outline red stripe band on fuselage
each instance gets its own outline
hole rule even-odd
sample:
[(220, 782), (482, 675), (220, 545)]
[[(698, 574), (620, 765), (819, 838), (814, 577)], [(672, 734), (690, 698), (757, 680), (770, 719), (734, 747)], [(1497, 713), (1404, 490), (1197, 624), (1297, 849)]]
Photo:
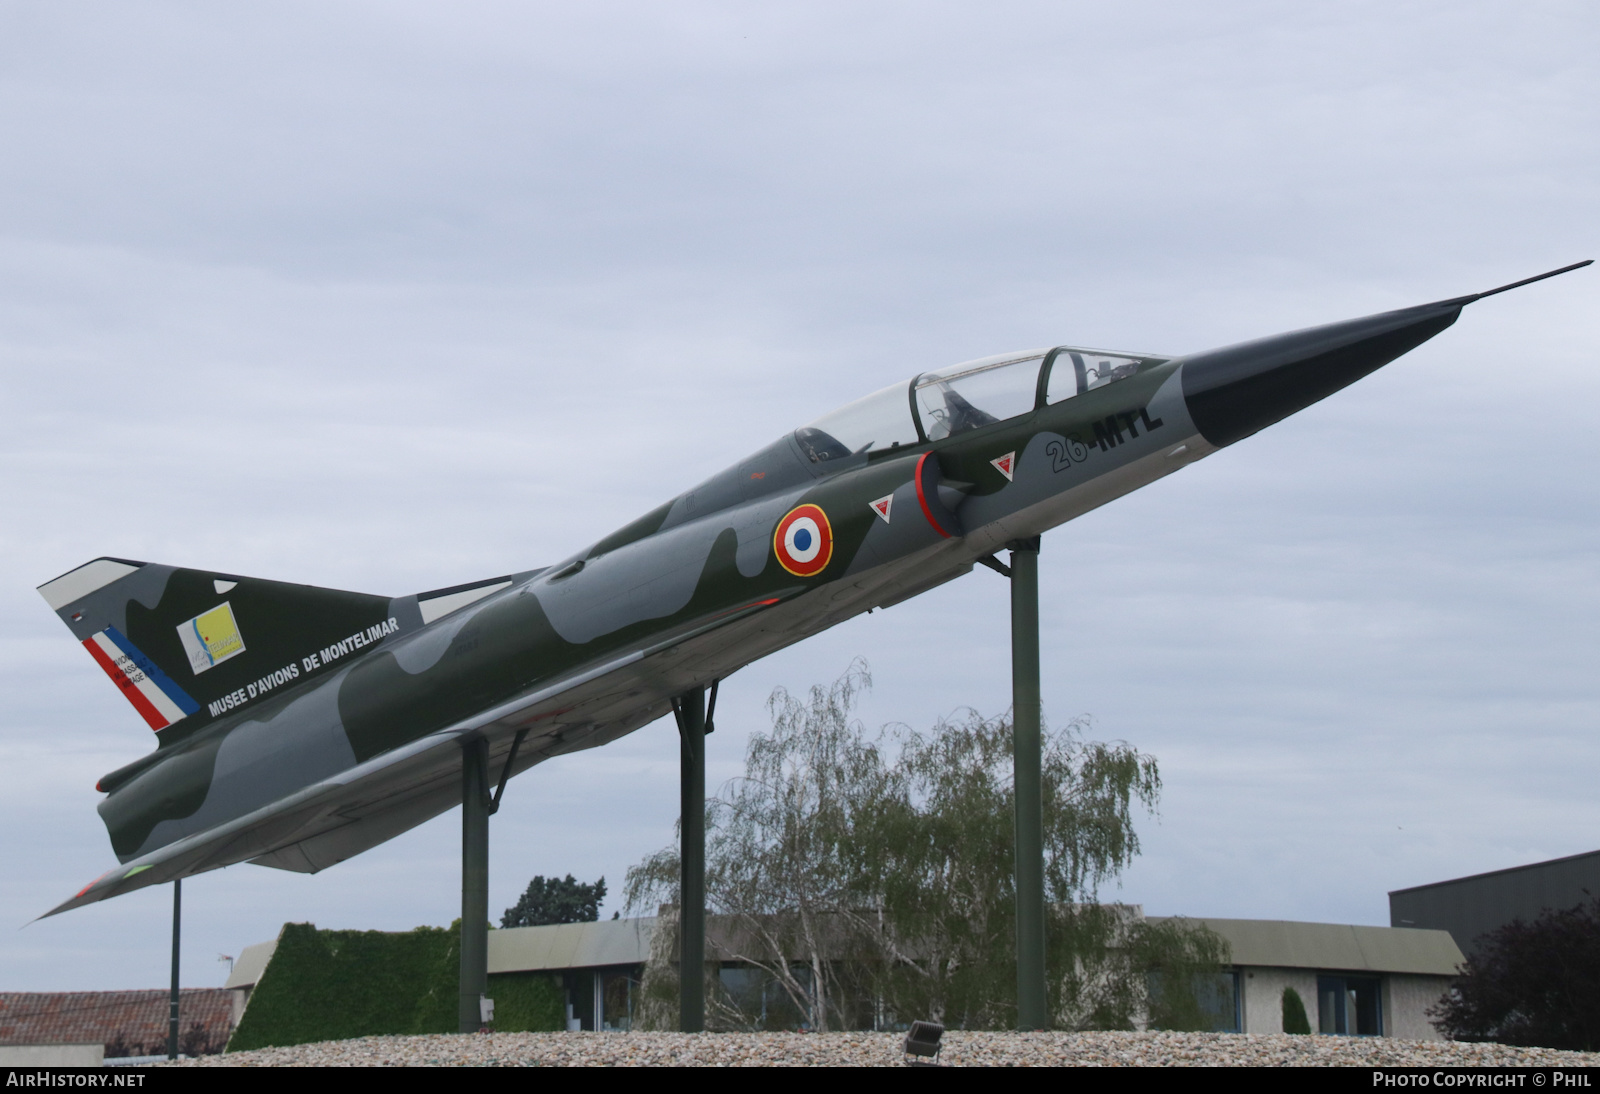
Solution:
[(169, 724), (168, 720), (116, 665), (92, 638), (84, 641), (83, 645), (145, 720), (152, 730), (161, 730)]
[(944, 538), (951, 538), (951, 533), (945, 530), (935, 518), (931, 510), (924, 492), (923, 481), (923, 472), (924, 464), (933, 453), (925, 452), (919, 459), (914, 476), (917, 496), (921, 510), (929, 524)]
[(115, 871), (107, 871), (92, 881), (77, 893), (74, 898), (81, 897), (112, 872)]
[(750, 603), (743, 606), (725, 611), (718, 614), (712, 618), (720, 618), (723, 616), (745, 611), (751, 608), (767, 606), (778, 603), (780, 598), (771, 598), (764, 600)]

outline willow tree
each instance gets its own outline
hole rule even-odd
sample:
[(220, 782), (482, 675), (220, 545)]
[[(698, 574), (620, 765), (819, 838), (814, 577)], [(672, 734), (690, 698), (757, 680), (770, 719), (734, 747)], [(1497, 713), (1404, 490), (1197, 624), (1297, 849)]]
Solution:
[[(1010, 720), (969, 713), (962, 721), (943, 721), (926, 734), (903, 730), (894, 799), (864, 816), (857, 837), (870, 868), (862, 882), (880, 900), (895, 959), (884, 966), (884, 995), (899, 1014), (930, 1017), (967, 1028), (1015, 1028), (1014, 806)], [(1046, 894), (1054, 913), (1047, 922), (1047, 958), (1053, 1013), (1067, 1025), (1128, 1025), (1141, 1000), (1142, 977), (1108, 973), (1104, 953), (1126, 947), (1124, 915), (1098, 905), (1098, 888), (1131, 863), (1139, 848), (1133, 822), (1135, 809), (1154, 810), (1161, 786), (1156, 761), (1127, 745), (1083, 740), (1084, 722), (1043, 732), (1043, 784)], [(1131, 1004), (1109, 1007), (1099, 1000), (1110, 992)]]
[[(726, 1026), (802, 1024), (816, 1029), (853, 1028), (920, 1017), (968, 1028), (1013, 1028), (1015, 1021), (1013, 826), (1010, 721), (971, 714), (919, 733), (901, 726), (870, 736), (850, 714), (855, 698), (871, 679), (859, 660), (830, 688), (814, 687), (804, 702), (779, 688), (768, 701), (774, 729), (749, 741), (745, 773), (707, 805), (707, 894), (714, 921), (711, 954), (749, 969), (713, 985), (712, 1012)], [(1214, 937), (1181, 924), (1147, 924), (1097, 900), (1098, 892), (1138, 855), (1134, 814), (1154, 811), (1161, 786), (1156, 761), (1125, 744), (1086, 741), (1084, 721), (1044, 734), (1044, 810), (1047, 892), (1054, 912), (1048, 925), (1049, 979), (1057, 1025), (1131, 1027), (1149, 1016), (1192, 1025), (1181, 999), (1197, 970), (1215, 969), (1223, 956)], [(629, 871), (626, 896), (634, 909), (676, 899), (677, 856), (669, 847)], [(1163, 999), (1150, 999), (1151, 967), (1162, 968)]]
[[(742, 964), (758, 975), (743, 982), (733, 976), (714, 983), (708, 997), (712, 1019), (723, 1026), (801, 1025), (820, 1030), (860, 1026), (859, 1001), (871, 993), (861, 988), (860, 974), (875, 967), (881, 924), (871, 901), (861, 898), (860, 819), (878, 803), (893, 796), (893, 773), (886, 768), (878, 747), (849, 716), (857, 693), (871, 682), (865, 664), (857, 661), (829, 688), (813, 687), (804, 703), (780, 687), (767, 700), (773, 732), (750, 737), (744, 774), (707, 803), (707, 909), (715, 918), (708, 951), (713, 958)], [(625, 886), (630, 909), (647, 909), (662, 900), (676, 904), (679, 870), (676, 846), (659, 851), (628, 871)], [(657, 982), (672, 973), (658, 967), (646, 973)]]

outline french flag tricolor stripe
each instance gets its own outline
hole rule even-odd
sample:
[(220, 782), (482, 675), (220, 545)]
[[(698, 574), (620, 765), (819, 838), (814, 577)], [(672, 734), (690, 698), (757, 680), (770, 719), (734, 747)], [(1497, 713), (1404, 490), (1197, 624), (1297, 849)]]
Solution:
[(200, 704), (190, 696), (115, 627), (108, 627), (102, 634), (150, 680), (184, 715), (192, 714), (199, 710)]
[(163, 729), (198, 709), (198, 704), (179, 688), (112, 627), (84, 641), (85, 647), (154, 731)]
[(118, 666), (106, 649), (100, 640), (103, 636), (98, 634), (83, 642), (86, 649), (128, 699), (153, 730), (161, 730), (171, 723), (172, 719), (164, 716)]

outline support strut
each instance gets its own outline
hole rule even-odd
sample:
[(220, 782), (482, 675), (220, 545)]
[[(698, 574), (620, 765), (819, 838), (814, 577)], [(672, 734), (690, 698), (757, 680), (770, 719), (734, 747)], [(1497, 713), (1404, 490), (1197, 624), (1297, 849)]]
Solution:
[(1018, 985), (1018, 1029), (1024, 1032), (1049, 1028), (1046, 997), (1044, 866), (1042, 803), (1042, 764), (1038, 582), (1039, 537), (1010, 542), (1013, 679), (1013, 741), (1014, 747), (1016, 934)]
[(180, 1007), (180, 947), (181, 925), (181, 879), (175, 879), (173, 893), (171, 968), (168, 1031), (168, 1058), (175, 1061), (178, 1057), (179, 1051)]
[(705, 689), (696, 688), (673, 700), (680, 734), (680, 796), (681, 864), (679, 924), (680, 942), (680, 1029), (685, 1032), (703, 1032), (705, 1019), (704, 969), (705, 937), (705, 737), (707, 730)]
[(462, 795), (462, 878), (458, 1031), (464, 1033), (476, 1032), (486, 1023), (481, 1006), (487, 990), (488, 892), (488, 843), (491, 802), (488, 771), (488, 742), (481, 737), (463, 742)]

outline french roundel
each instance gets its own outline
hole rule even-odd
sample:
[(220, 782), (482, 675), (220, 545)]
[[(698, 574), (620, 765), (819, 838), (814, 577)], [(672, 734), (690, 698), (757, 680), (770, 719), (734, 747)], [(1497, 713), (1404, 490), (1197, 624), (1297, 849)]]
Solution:
[(822, 571), (830, 561), (833, 547), (833, 535), (827, 516), (818, 505), (806, 504), (793, 509), (780, 520), (774, 533), (774, 550), (780, 564), (790, 573), (803, 577), (812, 576)]

